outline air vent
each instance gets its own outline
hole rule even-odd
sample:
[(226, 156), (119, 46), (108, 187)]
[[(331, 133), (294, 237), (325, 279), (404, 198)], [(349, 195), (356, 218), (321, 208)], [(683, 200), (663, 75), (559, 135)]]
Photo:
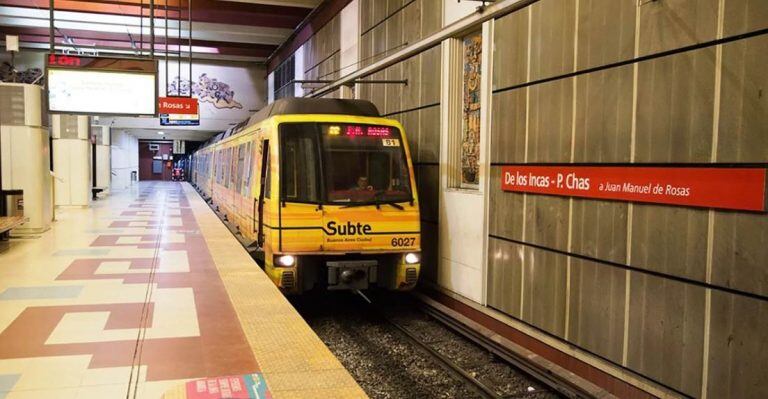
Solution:
[(60, 139), (78, 139), (78, 116), (74, 115), (60, 115)]
[(285, 271), (282, 273), (281, 282), (281, 286), (285, 289), (293, 289), (295, 285), (294, 271)]
[(0, 88), (0, 124), (5, 125), (12, 125), (21, 126), (25, 125), (25, 109), (24, 86), (7, 85), (9, 86), (3, 85)]
[(414, 284), (417, 282), (418, 274), (416, 269), (414, 268), (408, 268), (406, 269), (405, 282), (408, 284)]

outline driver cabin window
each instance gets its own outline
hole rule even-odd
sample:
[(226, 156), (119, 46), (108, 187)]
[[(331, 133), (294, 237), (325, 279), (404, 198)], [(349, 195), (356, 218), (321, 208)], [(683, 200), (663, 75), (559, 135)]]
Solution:
[(280, 127), (282, 156), (281, 180), (281, 191), (283, 200), (289, 202), (304, 202), (315, 203), (319, 202), (319, 192), (317, 134), (316, 128), (311, 125), (287, 124)]

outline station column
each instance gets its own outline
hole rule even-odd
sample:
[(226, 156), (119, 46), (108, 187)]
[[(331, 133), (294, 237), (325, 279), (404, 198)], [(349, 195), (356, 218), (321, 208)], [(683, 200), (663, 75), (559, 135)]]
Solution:
[(91, 135), (93, 142), (93, 149), (95, 152), (91, 159), (96, 161), (92, 166), (92, 173), (96, 176), (93, 180), (93, 186), (103, 189), (102, 193), (108, 193), (111, 185), (111, 151), (110, 130), (110, 126), (91, 125)]
[(89, 118), (85, 115), (52, 115), (53, 151), (53, 164), (55, 200), (55, 206), (88, 206), (91, 186), (91, 151), (89, 137)]
[(41, 101), (43, 93), (42, 87), (37, 85), (12, 83), (0, 83), (0, 188), (5, 194), (14, 193), (5, 198), (9, 199), (5, 212), (12, 216), (23, 216), (27, 222), (12, 231), (16, 234), (35, 234), (48, 230), (52, 220), (52, 213), (49, 136), (47, 127), (47, 116), (43, 116)]

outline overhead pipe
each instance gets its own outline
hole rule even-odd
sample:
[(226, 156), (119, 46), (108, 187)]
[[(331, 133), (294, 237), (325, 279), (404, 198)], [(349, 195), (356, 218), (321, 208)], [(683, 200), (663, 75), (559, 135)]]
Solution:
[(417, 42), (381, 60), (338, 79), (329, 84), (309, 93), (308, 97), (318, 97), (328, 94), (341, 87), (354, 84), (359, 80), (378, 72), (440, 44), (444, 40), (458, 36), (474, 27), (492, 19), (506, 15), (535, 3), (540, 0), (502, 0), (485, 7), (479, 7), (476, 12)]

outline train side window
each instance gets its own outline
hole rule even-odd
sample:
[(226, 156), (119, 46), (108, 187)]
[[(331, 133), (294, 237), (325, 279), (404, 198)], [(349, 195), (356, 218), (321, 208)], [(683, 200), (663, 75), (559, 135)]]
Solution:
[(240, 146), (233, 146), (231, 150), (232, 154), (230, 165), (230, 172), (231, 170), (230, 179), (230, 187), (233, 191), (237, 188), (240, 181), (240, 177), (238, 173), (239, 171), (239, 160)]
[(221, 169), (223, 154), (223, 150), (218, 150), (215, 155), (214, 164), (215, 179), (216, 183), (220, 185), (221, 183), (221, 179), (222, 173)]
[(227, 163), (225, 166), (227, 169), (227, 188), (232, 188), (232, 183), (234, 182), (235, 172), (235, 158), (236, 154), (235, 153), (236, 147), (230, 147), (227, 156)]
[(228, 149), (227, 160), (225, 166), (227, 175), (226, 182), (226, 187), (231, 189), (232, 185), (233, 169), (234, 152), (235, 148), (232, 147)]
[(280, 127), (282, 154), (280, 187), (281, 185), (282, 200), (290, 202), (310, 202), (314, 203), (319, 201), (319, 186), (317, 136), (317, 131), (311, 126), (295, 124), (287, 124)]
[(241, 144), (238, 148), (238, 158), (236, 178), (236, 182), (235, 187), (242, 196), (243, 189), (244, 173), (245, 160), (246, 152), (245, 148), (245, 144)]
[(222, 157), (220, 165), (221, 173), (221, 185), (226, 187), (227, 181), (227, 172), (228, 168), (226, 168), (228, 157), (228, 149), (223, 149), (222, 152)]

